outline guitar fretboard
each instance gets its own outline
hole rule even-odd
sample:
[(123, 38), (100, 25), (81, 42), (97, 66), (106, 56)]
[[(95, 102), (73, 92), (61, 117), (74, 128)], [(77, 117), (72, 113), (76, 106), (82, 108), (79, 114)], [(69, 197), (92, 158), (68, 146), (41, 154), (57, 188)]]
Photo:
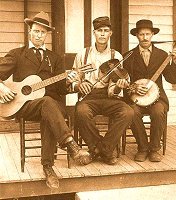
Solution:
[(35, 91), (45, 87), (52, 84), (57, 82), (61, 80), (66, 78), (67, 74), (66, 72), (64, 73), (63, 73), (53, 77), (47, 79), (31, 85), (32, 90)]

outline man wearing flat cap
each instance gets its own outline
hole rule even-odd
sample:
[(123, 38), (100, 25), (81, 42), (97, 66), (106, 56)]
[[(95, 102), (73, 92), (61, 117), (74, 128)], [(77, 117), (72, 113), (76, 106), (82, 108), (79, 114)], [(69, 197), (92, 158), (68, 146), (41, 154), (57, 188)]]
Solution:
[[(93, 46), (85, 48), (81, 52), (77, 54), (74, 62), (73, 69), (78, 73), (79, 77), (73, 84), (73, 87), (75, 91), (79, 92), (80, 100), (76, 106), (75, 117), (79, 132), (81, 136), (88, 146), (91, 155), (93, 160), (100, 156), (103, 162), (112, 165), (117, 163), (117, 158), (116, 147), (119, 142), (121, 137), (125, 130), (130, 124), (132, 120), (133, 111), (122, 99), (123, 93), (122, 88), (128, 84), (125, 79), (119, 79), (114, 82), (108, 75), (105, 79), (100, 79), (107, 73), (100, 67), (108, 65), (107, 63), (111, 63), (112, 59), (116, 61), (116, 64), (123, 59), (120, 53), (112, 49), (108, 46), (108, 42), (112, 34), (111, 23), (109, 17), (105, 16), (97, 18), (93, 20), (93, 32), (95, 39), (95, 43)], [(100, 135), (98, 130), (95, 125), (94, 118), (97, 114), (102, 114), (108, 117), (114, 121), (109, 125), (109, 129), (105, 136)]]
[[(46, 87), (44, 96), (26, 102), (22, 107), (15, 115), (16, 118), (22, 117), (26, 120), (35, 120), (40, 121), (41, 127), (41, 141), (42, 145), (41, 154), (41, 161), (46, 178), (46, 184), (51, 188), (59, 188), (59, 180), (52, 167), (54, 164), (54, 154), (57, 142), (62, 147), (67, 147), (70, 154), (73, 159), (80, 164), (87, 164), (87, 159), (90, 159), (89, 153), (82, 150), (80, 148), (73, 139), (71, 132), (65, 121), (66, 114), (65, 107), (62, 96), (67, 94), (66, 79), (62, 79), (62, 80), (50, 85)], [(60, 56), (46, 48), (45, 44), (45, 40), (49, 31), (53, 31), (55, 29), (49, 25), (49, 15), (42, 11), (37, 14), (31, 19), (27, 18), (23, 21), (29, 26), (29, 41), (28, 45), (23, 47), (14, 49), (8, 52), (6, 56), (0, 59), (0, 99), (4, 104), (9, 103), (14, 99), (18, 97), (18, 93), (12, 88), (9, 88), (2, 82), (13, 74), (13, 81), (20, 82), (31, 75), (38, 75), (43, 80), (62, 74), (64, 74), (65, 70), (61, 64)]]
[[(148, 158), (152, 162), (160, 162), (162, 158), (159, 151), (161, 147), (160, 142), (163, 134), (167, 127), (167, 113), (169, 108), (169, 104), (168, 99), (164, 90), (162, 80), (163, 75), (167, 81), (171, 83), (176, 83), (176, 65), (173, 60), (176, 54), (176, 49), (174, 48), (172, 53), (173, 57), (170, 65), (169, 59), (165, 68), (165, 69), (158, 74), (159, 76), (151, 87), (144, 82), (139, 80), (150, 80), (166, 59), (168, 55), (166, 52), (154, 46), (152, 42), (151, 42), (153, 35), (158, 33), (161, 29), (153, 27), (153, 22), (147, 19), (142, 19), (137, 22), (135, 27), (129, 32), (134, 36), (136, 36), (139, 42), (139, 45), (133, 49), (132, 48), (133, 53), (124, 63), (124, 68), (126, 68), (130, 76), (132, 86), (135, 86), (133, 90), (129, 91), (130, 95), (126, 94), (126, 99), (134, 110), (134, 120), (131, 126), (132, 131), (136, 140), (138, 147), (138, 151), (134, 159), (135, 161), (142, 162)], [(144, 126), (142, 118), (147, 113), (150, 117), (151, 122), (150, 131), (150, 142), (148, 142), (147, 134)], [(148, 98), (150, 104), (146, 103)], [(133, 99), (134, 95), (138, 98)], [(144, 101), (139, 101), (140, 98)], [(152, 99), (151, 95), (155, 98)], [(153, 90), (156, 84), (155, 90)], [(136, 82), (136, 84), (132, 83)]]

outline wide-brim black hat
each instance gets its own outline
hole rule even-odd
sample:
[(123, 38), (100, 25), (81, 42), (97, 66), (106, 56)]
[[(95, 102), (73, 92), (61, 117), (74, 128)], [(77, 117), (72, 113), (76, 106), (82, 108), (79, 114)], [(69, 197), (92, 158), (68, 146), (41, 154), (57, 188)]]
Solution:
[(49, 18), (48, 14), (42, 11), (41, 12), (35, 15), (32, 19), (26, 18), (24, 20), (25, 23), (30, 26), (34, 23), (40, 24), (41, 25), (47, 28), (48, 31), (52, 31), (55, 30), (55, 27), (51, 27), (49, 24)]
[(161, 30), (158, 28), (154, 28), (153, 25), (152, 21), (144, 19), (140, 20), (136, 23), (136, 28), (131, 29), (130, 33), (134, 36), (136, 36), (136, 33), (138, 33), (139, 29), (144, 28), (148, 28), (152, 30), (152, 33), (153, 31), (155, 35), (156, 34)]

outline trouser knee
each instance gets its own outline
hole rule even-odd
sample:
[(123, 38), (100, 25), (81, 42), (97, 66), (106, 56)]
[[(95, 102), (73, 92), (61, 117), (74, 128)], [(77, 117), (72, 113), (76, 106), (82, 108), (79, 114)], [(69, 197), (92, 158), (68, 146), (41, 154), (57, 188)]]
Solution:
[(89, 118), (90, 116), (90, 112), (88, 108), (84, 106), (80, 105), (79, 107), (79, 104), (76, 108), (75, 115), (77, 120), (78, 118), (81, 122), (82, 121)]

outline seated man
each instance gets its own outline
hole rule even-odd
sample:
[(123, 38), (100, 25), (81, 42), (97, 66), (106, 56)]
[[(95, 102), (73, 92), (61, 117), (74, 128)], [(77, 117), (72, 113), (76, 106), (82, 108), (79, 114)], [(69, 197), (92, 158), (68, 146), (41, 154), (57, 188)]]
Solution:
[[(86, 164), (90, 153), (82, 151), (73, 139), (71, 132), (65, 121), (66, 112), (65, 107), (62, 101), (62, 95), (67, 94), (66, 82), (65, 79), (56, 83), (46, 87), (46, 91), (43, 97), (27, 101), (15, 115), (15, 117), (23, 117), (28, 120), (39, 120), (41, 125), (41, 141), (42, 145), (41, 154), (41, 161), (46, 178), (47, 185), (52, 188), (59, 188), (59, 180), (52, 167), (54, 164), (54, 154), (57, 141), (61, 147), (66, 146), (71, 155), (74, 160), (81, 164)], [(60, 56), (46, 48), (44, 43), (47, 36), (48, 32), (55, 29), (49, 25), (49, 18), (47, 13), (40, 12), (32, 19), (25, 18), (25, 22), (29, 25), (29, 45), (11, 50), (5, 57), (0, 58), (0, 97), (1, 103), (6, 104), (14, 101), (12, 100), (19, 97), (13, 89), (6, 86), (3, 81), (13, 74), (13, 80), (16, 82), (20, 82), (27, 77), (34, 74), (39, 76), (43, 80), (47, 79), (65, 72), (64, 68), (62, 66)]]
[[(159, 32), (159, 28), (154, 28), (152, 21), (143, 19), (136, 22), (136, 28), (134, 28), (129, 32), (134, 36), (136, 36), (139, 42), (139, 45), (133, 49), (132, 48), (133, 54), (124, 63), (124, 67), (129, 73), (132, 84), (138, 80), (145, 79), (150, 80), (157, 71), (158, 78), (155, 82), (159, 90), (154, 91), (159, 98), (155, 102), (147, 106), (140, 104), (135, 100), (131, 102), (129, 94), (126, 96), (129, 103), (134, 110), (134, 120), (131, 126), (132, 131), (138, 145), (138, 151), (134, 159), (136, 161), (142, 162), (146, 160), (147, 156), (151, 162), (160, 162), (162, 158), (159, 152), (161, 147), (160, 143), (161, 137), (163, 133), (166, 129), (167, 123), (167, 114), (169, 107), (169, 102), (163, 87), (162, 74), (168, 82), (172, 83), (176, 83), (176, 65), (174, 60), (169, 65), (169, 61), (165, 69), (158, 74), (157, 70), (158, 70), (167, 57), (168, 55), (166, 52), (154, 46), (151, 41), (154, 34), (156, 34)], [(144, 82), (139, 82), (135, 85), (134, 83), (135, 89), (131, 91), (131, 97), (133, 97), (133, 94), (138, 96), (139, 98), (143, 98), (145, 103), (147, 97), (149, 97), (150, 90)], [(150, 142), (148, 142), (147, 134), (142, 120), (143, 114), (149, 114), (151, 119), (150, 136)], [(175, 59), (176, 52), (176, 48), (174, 48), (173, 53), (174, 57), (172, 58)], [(159, 91), (158, 95), (157, 91)]]
[[(102, 71), (99, 67), (104, 63), (109, 60), (114, 59), (122, 60), (122, 57), (120, 53), (108, 47), (108, 43), (109, 39), (112, 34), (111, 25), (109, 17), (104, 17), (96, 18), (93, 22), (94, 29), (93, 33), (95, 37), (95, 45), (88, 48), (83, 49), (83, 51), (77, 54), (73, 66), (73, 70), (77, 71), (78, 75), (77, 81), (73, 83), (74, 90), (79, 92), (84, 98), (78, 102), (76, 106), (75, 116), (78, 126), (80, 134), (88, 146), (88, 147), (93, 159), (100, 155), (105, 163), (110, 164), (114, 164), (117, 162), (117, 158), (113, 153), (116, 147), (119, 142), (122, 135), (126, 129), (132, 121), (133, 115), (133, 111), (122, 99), (123, 91), (122, 93), (122, 88), (128, 85), (127, 81), (124, 79), (119, 79), (115, 82), (109, 77), (108, 77), (101, 81), (99, 81), (104, 75)], [(94, 121), (94, 117), (99, 114), (102, 114), (111, 118), (113, 122), (110, 126), (108, 131), (104, 137), (100, 135), (98, 130), (95, 125)]]

